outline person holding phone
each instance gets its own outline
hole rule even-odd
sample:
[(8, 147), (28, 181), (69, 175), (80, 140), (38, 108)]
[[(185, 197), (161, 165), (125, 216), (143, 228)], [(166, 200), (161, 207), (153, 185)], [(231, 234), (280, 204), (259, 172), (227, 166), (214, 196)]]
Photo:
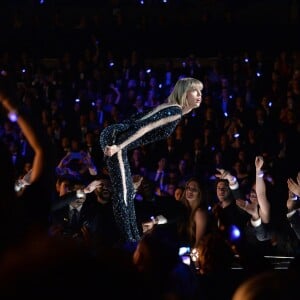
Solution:
[(200, 106), (202, 99), (202, 93), (203, 85), (201, 81), (194, 78), (186, 77), (178, 79), (166, 101), (151, 110), (135, 114), (130, 118), (118, 123), (107, 126), (100, 134), (100, 144), (103, 151), (107, 167), (112, 184), (113, 192), (113, 209), (115, 218), (122, 237), (125, 242), (136, 242), (140, 240), (140, 231), (137, 225), (134, 203), (135, 188), (132, 178), (127, 152), (137, 147), (164, 139), (170, 136), (185, 114)]

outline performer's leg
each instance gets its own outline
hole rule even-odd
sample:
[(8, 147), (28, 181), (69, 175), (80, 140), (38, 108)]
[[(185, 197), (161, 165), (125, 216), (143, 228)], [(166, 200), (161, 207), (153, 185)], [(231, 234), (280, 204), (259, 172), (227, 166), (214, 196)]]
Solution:
[(107, 159), (107, 165), (110, 176), (111, 181), (113, 190), (112, 203), (115, 220), (121, 235), (121, 239), (125, 242), (130, 241), (135, 241), (134, 235), (132, 235), (129, 210), (124, 200), (124, 190), (122, 181), (122, 177), (120, 169), (119, 162), (116, 155)]
[[(136, 215), (135, 211), (134, 198), (135, 195), (133, 181), (130, 166), (128, 159), (127, 151), (126, 150), (122, 150), (117, 154), (118, 162), (118, 166), (120, 167), (120, 171), (122, 186), (122, 195), (125, 204), (127, 208), (128, 216), (128, 220), (130, 225), (131, 231), (131, 236), (132, 234), (134, 238), (137, 242), (140, 238), (140, 236), (136, 220)], [(120, 180), (119, 183), (120, 185)]]
[[(139, 231), (136, 222), (136, 218), (134, 202), (134, 189), (131, 172), (126, 149), (124, 149), (111, 157), (107, 157), (107, 165), (111, 181), (114, 194), (113, 197), (113, 208), (116, 221), (122, 236), (127, 241), (136, 241), (140, 239)], [(106, 128), (101, 134), (100, 140), (102, 149), (107, 145), (117, 144), (123, 141), (118, 139), (127, 139), (126, 134), (122, 134), (122, 137), (116, 135), (115, 126), (113, 125)]]

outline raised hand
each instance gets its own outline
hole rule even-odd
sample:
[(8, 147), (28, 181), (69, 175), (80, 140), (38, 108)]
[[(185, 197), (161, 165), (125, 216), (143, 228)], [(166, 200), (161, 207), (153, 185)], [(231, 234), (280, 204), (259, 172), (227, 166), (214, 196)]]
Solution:
[(257, 220), (259, 218), (258, 207), (258, 203), (256, 202), (249, 202), (245, 200), (239, 199), (237, 199), (236, 202), (237, 206), (244, 210), (245, 211), (251, 216), (253, 220)]
[(84, 188), (84, 192), (85, 194), (93, 192), (96, 188), (99, 188), (103, 186), (101, 185), (103, 185), (101, 180), (95, 180), (90, 183)]
[(259, 172), (263, 166), (264, 162), (264, 160), (262, 156), (256, 156), (255, 161), (256, 172)]
[(288, 178), (287, 183), (289, 191), (298, 196), (299, 198), (300, 196), (300, 181), (299, 183), (300, 179), (298, 182), (299, 176), (299, 172), (297, 178), (297, 184), (292, 178)]

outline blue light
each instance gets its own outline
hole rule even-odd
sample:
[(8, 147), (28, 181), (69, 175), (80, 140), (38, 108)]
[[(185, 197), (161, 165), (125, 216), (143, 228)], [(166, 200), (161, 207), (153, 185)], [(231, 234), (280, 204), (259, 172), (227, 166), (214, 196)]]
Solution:
[(78, 98), (74, 100), (76, 101), (74, 102), (79, 103), (80, 101), (80, 99)]
[(257, 77), (260, 77), (261, 75), (260, 71), (259, 73), (258, 71), (256, 74)]
[(180, 247), (179, 250), (178, 254), (181, 256), (186, 254), (190, 253), (190, 247), (182, 246), (184, 247)]
[(270, 107), (272, 106), (272, 102), (270, 101), (268, 104), (269, 108)]
[(246, 57), (244, 60), (245, 63), (248, 63), (249, 61), (248, 57), (247, 59)]
[(115, 66), (114, 65), (114, 62), (110, 62), (109, 65), (111, 67)]
[(236, 225), (231, 225), (229, 229), (229, 237), (231, 241), (234, 241), (239, 239), (241, 235), (241, 233), (239, 229)]
[(234, 138), (237, 138), (241, 135), (239, 133), (235, 133), (234, 136)]
[(159, 88), (162, 88), (162, 84), (159, 84)]
[(146, 70), (146, 73), (149, 73), (147, 74), (151, 73), (151, 69), (150, 68)]
[(228, 113), (226, 112), (224, 112), (224, 116), (227, 117), (228, 117)]

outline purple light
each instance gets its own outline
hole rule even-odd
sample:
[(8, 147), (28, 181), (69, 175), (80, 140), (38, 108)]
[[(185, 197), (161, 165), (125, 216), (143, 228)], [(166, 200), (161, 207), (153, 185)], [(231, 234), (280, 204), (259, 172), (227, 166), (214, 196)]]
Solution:
[(18, 116), (16, 112), (14, 111), (12, 111), (8, 113), (8, 117), (11, 122), (16, 122), (18, 118)]

